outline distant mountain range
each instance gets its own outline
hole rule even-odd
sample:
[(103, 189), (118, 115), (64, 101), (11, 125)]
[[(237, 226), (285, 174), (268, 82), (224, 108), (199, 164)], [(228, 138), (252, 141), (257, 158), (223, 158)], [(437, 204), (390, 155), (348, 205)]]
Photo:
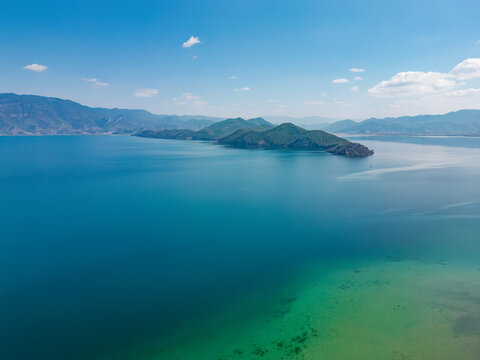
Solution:
[(276, 126), (260, 118), (245, 120), (241, 118), (234, 118), (218, 122), (198, 131), (186, 130), (146, 130), (139, 132), (135, 136), (164, 139), (216, 141), (220, 144), (238, 148), (253, 149), (257, 148), (272, 149), (322, 150), (340, 155), (353, 156), (367, 156), (374, 153), (366, 147), (320, 130), (309, 131), (290, 123), (286, 123)]
[[(156, 115), (144, 110), (112, 109), (87, 107), (73, 101), (41, 96), (5, 93), (0, 95), (0, 135), (52, 135), (75, 134), (134, 134), (146, 130), (176, 130), (168, 134), (171, 138), (193, 138), (199, 140), (217, 140), (233, 132), (229, 130), (249, 129), (255, 126), (260, 126), (257, 130), (265, 130), (275, 125), (261, 118), (246, 120), (231, 119), (217, 128), (213, 125), (224, 119), (199, 115)], [(378, 119), (373, 118), (362, 121), (344, 120), (333, 122), (335, 119), (312, 116), (301, 118), (293, 118), (277, 116), (271, 116), (266, 119), (275, 122), (294, 122), (309, 129), (320, 129), (330, 133), (354, 135), (457, 135), (480, 136), (480, 110), (462, 110), (441, 115), (425, 115)], [(167, 137), (166, 131), (161, 137)]]
[(335, 122), (343, 119), (339, 118), (332, 118), (317, 116), (292, 117), (287, 116), (273, 115), (266, 115), (261, 117), (270, 122), (278, 124), (283, 123), (293, 123), (306, 129), (319, 129)]
[(373, 118), (358, 122), (351, 120), (343, 120), (322, 127), (323, 130), (334, 133), (342, 134), (381, 135), (457, 135), (480, 136), (480, 110), (462, 110), (441, 115), (429, 115), (409, 116), (393, 118), (387, 118), (379, 119)]
[(210, 117), (198, 116), (156, 115), (144, 110), (109, 109), (88, 107), (72, 101), (40, 96), (8, 94), (0, 94), (0, 135), (49, 135), (72, 134), (131, 134), (144, 129), (189, 129), (196, 130), (202, 128), (222, 119)]

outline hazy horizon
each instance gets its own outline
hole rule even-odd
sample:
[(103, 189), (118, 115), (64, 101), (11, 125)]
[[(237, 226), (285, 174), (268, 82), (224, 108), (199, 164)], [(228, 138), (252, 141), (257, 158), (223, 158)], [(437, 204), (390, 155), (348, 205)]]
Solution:
[[(268, 121), (274, 123), (278, 123), (292, 121), (298, 125), (310, 125), (329, 124), (345, 120), (352, 120), (358, 122), (378, 117), (360, 118), (331, 118), (318, 115), (293, 116), (269, 114), (264, 114), (262, 115), (255, 115), (244, 117), (247, 118), (263, 118)], [(196, 117), (194, 116), (209, 118), (207, 117), (222, 119), (243, 117), (238, 115), (232, 115), (227, 117), (223, 116), (206, 115), (201, 113), (159, 113), (143, 108), (133, 108), (111, 107), (96, 107), (78, 102), (80, 105), (93, 108), (120, 109), (139, 111), (148, 111), (155, 115), (166, 116), (175, 116)], [(429, 114), (425, 113), (421, 113), (413, 115), (403, 115), (407, 117), (438, 115), (446, 115), (445, 111), (440, 113), (433, 113)], [(14, 95), (27, 96), (44, 96), (37, 94), (16, 94)], [(455, 112), (465, 110), (480, 110), (475, 108), (466, 108), (452, 111)], [(56, 97), (50, 97), (68, 101), (73, 101), (75, 100)], [(395, 116), (391, 118), (404, 117), (402, 116)], [(388, 118), (390, 117), (381, 117), (377, 119)]]

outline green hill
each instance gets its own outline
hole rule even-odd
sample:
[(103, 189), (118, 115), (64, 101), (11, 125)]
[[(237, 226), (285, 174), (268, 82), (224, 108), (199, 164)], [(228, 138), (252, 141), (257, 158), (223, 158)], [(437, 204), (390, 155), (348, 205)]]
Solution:
[(290, 123), (285, 123), (275, 127), (271, 124), (260, 118), (245, 120), (241, 118), (233, 118), (218, 122), (198, 131), (186, 130), (165, 130), (155, 131), (147, 130), (137, 133), (136, 136), (153, 138), (187, 140), (197, 140), (216, 141), (220, 144), (238, 148), (251, 149), (259, 148), (268, 149), (276, 149), (321, 150), (347, 156), (367, 156), (374, 153), (366, 147), (320, 130), (309, 131)]
[(218, 143), (238, 148), (255, 149), (253, 148), (276, 149), (282, 148), (289, 149), (325, 150), (332, 153), (349, 156), (365, 156), (372, 155), (373, 151), (360, 144), (352, 143), (347, 140), (320, 130), (315, 130), (309, 131), (289, 123), (284, 123), (272, 129), (264, 131), (259, 131), (239, 130), (229, 136), (219, 139)]

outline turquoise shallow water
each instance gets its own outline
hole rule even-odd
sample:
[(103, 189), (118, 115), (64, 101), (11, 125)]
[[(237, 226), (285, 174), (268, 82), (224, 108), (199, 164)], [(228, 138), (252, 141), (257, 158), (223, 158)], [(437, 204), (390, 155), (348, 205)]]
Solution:
[[(466, 359), (480, 356), (480, 307), (476, 293), (480, 272), (480, 140), (476, 138), (401, 138), (361, 139), (377, 153), (366, 159), (352, 159), (325, 153), (228, 149), (207, 143), (158, 140), (116, 136), (61, 136), (57, 137), (0, 137), (0, 323), (0, 358), (5, 359), (105, 359), (316, 358), (355, 358), (346, 350), (355, 349), (368, 359), (374, 352), (380, 358), (429, 358), (429, 353), (417, 343), (433, 345), (449, 359), (462, 348)], [(390, 306), (379, 316), (379, 301)], [(359, 328), (364, 336), (358, 344), (354, 341)], [(405, 310), (405, 314), (396, 318), (389, 312)], [(427, 321), (419, 314), (430, 314)]]

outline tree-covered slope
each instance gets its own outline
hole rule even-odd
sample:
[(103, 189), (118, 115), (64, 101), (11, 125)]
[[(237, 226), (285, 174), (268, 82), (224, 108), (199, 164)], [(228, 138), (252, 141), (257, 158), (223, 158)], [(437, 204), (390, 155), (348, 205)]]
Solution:
[(182, 131), (174, 130), (152, 131), (142, 131), (136, 134), (137, 136), (144, 137), (148, 137), (168, 139), (189, 140), (199, 140), (214, 141), (227, 136), (240, 130), (254, 130), (259, 131), (269, 129), (273, 127), (273, 125), (260, 118), (245, 120), (241, 118), (232, 118), (217, 122), (198, 131)]
[(360, 144), (352, 143), (347, 140), (320, 130), (315, 130), (309, 131), (290, 123), (286, 123), (265, 131), (256, 131), (240, 130), (230, 135), (218, 140), (219, 144), (226, 145), (238, 148), (255, 149), (253, 148), (276, 149), (282, 148), (291, 149), (325, 150), (332, 153), (350, 156), (367, 156), (374, 153), (366, 147)]
[(347, 140), (320, 130), (315, 130), (309, 131), (295, 125), (289, 123), (285, 123), (267, 131), (259, 131), (239, 130), (230, 135), (218, 140), (219, 144), (245, 149), (254, 149), (258, 148), (269, 149), (295, 149), (318, 150), (323, 150), (337, 154), (352, 156), (363, 156), (372, 155), (373, 151), (360, 144), (352, 143)]

